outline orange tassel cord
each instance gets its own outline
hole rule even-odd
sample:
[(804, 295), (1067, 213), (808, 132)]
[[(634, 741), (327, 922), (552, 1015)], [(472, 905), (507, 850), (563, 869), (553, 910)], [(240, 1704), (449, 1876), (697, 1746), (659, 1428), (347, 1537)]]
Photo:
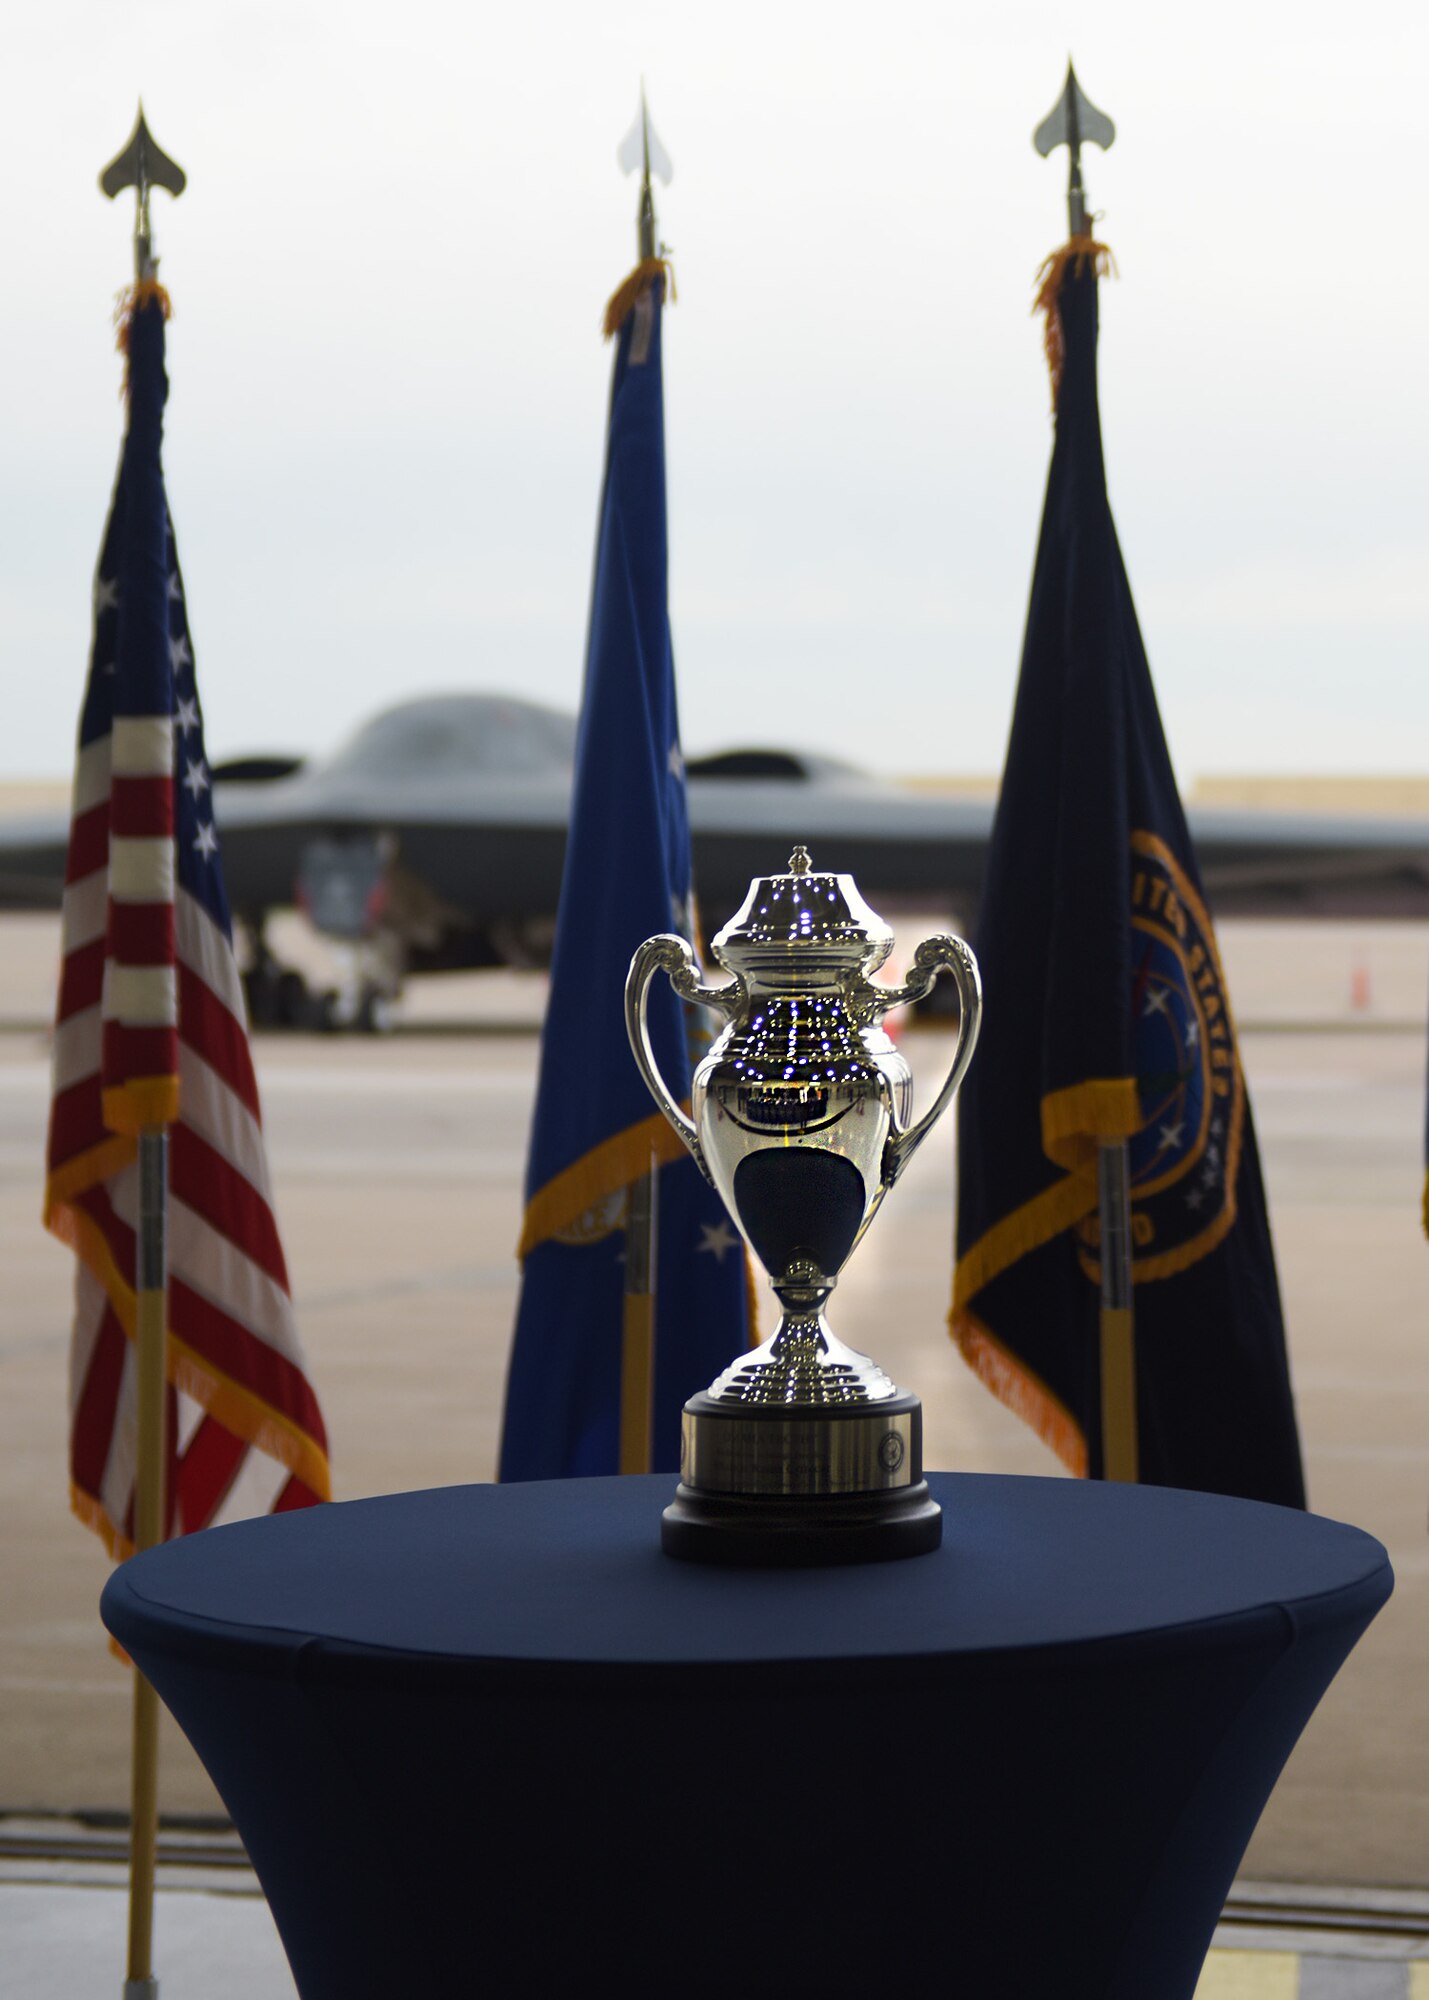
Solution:
[(638, 299), (657, 280), (661, 288), (661, 300), (663, 304), (667, 292), (672, 303), (677, 300), (673, 269), (668, 254), (642, 260), (613, 293), (606, 306), (603, 322), (603, 336), (608, 340), (616, 335), (635, 306)]
[(156, 303), (166, 322), (172, 315), (172, 304), (168, 293), (156, 279), (146, 278), (125, 289), (118, 295), (114, 316), (117, 350), (127, 357), (129, 351), (130, 331), (135, 314)]
[(1064, 339), (1059, 304), (1060, 289), (1069, 263), (1078, 277), (1090, 259), (1097, 277), (1118, 276), (1111, 249), (1088, 235), (1075, 237), (1046, 259), (1037, 273), (1038, 292), (1031, 311), (1045, 314), (1044, 346), (1051, 383), (1053, 412), (1057, 409), (1064, 358)]

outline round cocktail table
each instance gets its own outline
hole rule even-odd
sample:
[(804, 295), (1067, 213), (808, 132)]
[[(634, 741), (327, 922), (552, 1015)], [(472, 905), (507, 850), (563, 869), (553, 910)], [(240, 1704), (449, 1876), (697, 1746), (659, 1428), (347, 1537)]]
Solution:
[(941, 1550), (904, 1562), (794, 1572), (714, 1569), (670, 1560), (658, 1547), (670, 1476), (450, 1488), (334, 1505), (210, 1531), (159, 1547), (117, 1569), (103, 1593), (104, 1621), (150, 1677), (205, 1762), (249, 1849), (305, 1998), (501, 1992), (549, 2000), (610, 1986), (627, 1995), (846, 1995), (925, 1988), (987, 2000), (1189, 2000), (1232, 1876), (1284, 1760), (1336, 1670), (1393, 1587), (1384, 1549), (1360, 1530), (1288, 1510), (1180, 1491), (1045, 1479), (930, 1474), (945, 1523)]

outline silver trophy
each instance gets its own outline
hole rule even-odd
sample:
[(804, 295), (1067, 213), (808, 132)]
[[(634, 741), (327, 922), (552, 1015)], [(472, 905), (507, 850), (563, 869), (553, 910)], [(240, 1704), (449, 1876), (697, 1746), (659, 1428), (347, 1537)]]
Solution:
[[(684, 1407), (680, 1486), (662, 1521), (662, 1544), (669, 1554), (711, 1562), (803, 1564), (873, 1560), (919, 1554), (939, 1546), (942, 1515), (922, 1476), (921, 1402), (830, 1332), (823, 1309), (837, 1278), (890, 1189), (953, 1096), (973, 1055), (980, 1025), (981, 987), (974, 954), (958, 937), (934, 936), (919, 945), (906, 984), (890, 988), (871, 979), (893, 949), (893, 932), (863, 901), (851, 876), (813, 872), (806, 849), (796, 847), (787, 873), (755, 879), (741, 908), (713, 941), (713, 955), (733, 977), (725, 986), (704, 986), (689, 944), (673, 933), (650, 938), (634, 954), (626, 986), (626, 1019), (635, 1059), (655, 1101), (720, 1195), (770, 1277), (783, 1314), (772, 1337), (738, 1358)], [(912, 1079), (907, 1063), (880, 1023), (889, 1010), (925, 997), (943, 967), (953, 976), (962, 1010), (952, 1067), (931, 1109), (912, 1123)], [(690, 1117), (677, 1105), (657, 1068), (645, 1019), (649, 982), (662, 969), (683, 999), (723, 1012), (729, 1021), (693, 1075)]]

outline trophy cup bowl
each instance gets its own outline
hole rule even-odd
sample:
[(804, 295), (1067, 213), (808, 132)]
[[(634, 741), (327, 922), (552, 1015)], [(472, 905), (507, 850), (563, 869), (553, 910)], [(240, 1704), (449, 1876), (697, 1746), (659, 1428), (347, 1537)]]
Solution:
[[(952, 1098), (974, 1053), (981, 1017), (980, 983), (974, 954), (960, 938), (936, 935), (919, 945), (906, 983), (892, 988), (871, 980), (892, 949), (893, 932), (865, 903), (849, 875), (815, 873), (802, 845), (784, 874), (755, 878), (740, 910), (712, 942), (713, 954), (733, 977), (725, 986), (704, 986), (689, 944), (672, 933), (648, 939), (634, 954), (626, 987), (626, 1021), (636, 1062), (655, 1100), (723, 1201), (770, 1277), (782, 1314), (772, 1337), (738, 1357), (683, 1409), (681, 1482), (662, 1522), (662, 1547), (671, 1555), (706, 1562), (799, 1565), (888, 1559), (929, 1552), (941, 1542), (941, 1513), (922, 1476), (921, 1401), (832, 1334), (823, 1311), (837, 1279), (888, 1192)], [(912, 1123), (912, 1073), (881, 1023), (888, 1010), (925, 997), (943, 967), (951, 973), (961, 1000), (958, 1039), (948, 1076), (927, 1114)], [(689, 1115), (676, 1103), (657, 1068), (645, 1020), (649, 983), (661, 969), (684, 1000), (723, 1012), (728, 1022), (693, 1074)]]

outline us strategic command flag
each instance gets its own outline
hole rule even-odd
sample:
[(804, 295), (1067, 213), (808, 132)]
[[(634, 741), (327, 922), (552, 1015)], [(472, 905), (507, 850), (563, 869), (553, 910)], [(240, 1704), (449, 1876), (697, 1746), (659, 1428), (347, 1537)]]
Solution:
[(129, 422), (95, 584), (93, 648), (80, 722), (62, 923), (63, 965), (55, 1031), (44, 1222), (77, 1252), (76, 1310), (70, 1359), (72, 1506), (117, 1557), (132, 1552), (137, 1441), (135, 1251), (139, 1207), (137, 1137), (145, 1127), (169, 1127), (166, 1533), (181, 1534), (248, 1513), (301, 1507), (329, 1497), (324, 1421), (304, 1368), (275, 1217), (223, 877), (183, 588), (161, 472), (166, 296), (150, 278), (131, 297), (122, 341), (128, 353)]
[(1055, 439), (1014, 715), (976, 942), (987, 1001), (982, 1040), (961, 1095), (953, 1332), (970, 1366), (1080, 1474), (1100, 1475), (1098, 1145), (1129, 1141), (1140, 1479), (1302, 1506), (1304, 1491), (1278, 1292), (1252, 1121), (1224, 977), (1173, 775), (1106, 491), (1096, 385), (1097, 251), (1083, 239), (1055, 260), (1048, 283), (1049, 353), (1062, 364)]
[[(524, 1272), (509, 1373), (500, 1466), (502, 1481), (678, 1468), (681, 1408), (747, 1344), (745, 1259), (725, 1211), (650, 1098), (630, 1053), (623, 1013), (624, 983), (634, 949), (651, 934), (674, 930), (691, 937), (690, 849), (667, 603), (667, 545), (661, 361), (664, 272), (652, 259), (617, 294), (606, 323), (619, 322), (574, 788), (527, 1174), (527, 1204), (519, 1250)], [(649, 1173), (657, 1165), (653, 1350), (625, 1352), (627, 1222), (632, 1186)], [(687, 1099), (691, 1070), (686, 1011), (665, 979), (649, 991), (649, 1032), (671, 1093)]]

